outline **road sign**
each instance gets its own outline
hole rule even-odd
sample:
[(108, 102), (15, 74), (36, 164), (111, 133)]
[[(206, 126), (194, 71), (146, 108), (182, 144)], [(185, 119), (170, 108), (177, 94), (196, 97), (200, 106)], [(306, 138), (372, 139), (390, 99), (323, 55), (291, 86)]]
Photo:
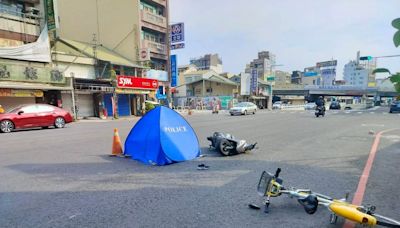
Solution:
[(170, 33), (171, 43), (176, 43), (185, 41), (184, 40), (184, 23), (178, 23), (170, 26)]
[(181, 49), (185, 47), (185, 43), (179, 43), (177, 44), (171, 44), (171, 50), (180, 49)]

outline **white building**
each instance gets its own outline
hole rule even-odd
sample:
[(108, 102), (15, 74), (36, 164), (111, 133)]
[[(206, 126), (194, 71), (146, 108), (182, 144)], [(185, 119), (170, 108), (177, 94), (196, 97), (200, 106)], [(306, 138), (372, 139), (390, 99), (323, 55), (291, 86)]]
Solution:
[(369, 70), (367, 69), (363, 66), (357, 63), (357, 61), (351, 61), (345, 65), (344, 68), (344, 78), (346, 85), (350, 85), (350, 86), (366, 88), (368, 87), (369, 75)]
[(258, 53), (258, 58), (253, 60), (250, 64), (247, 64), (245, 69), (245, 73), (251, 74), (252, 69), (256, 69), (257, 70), (258, 78), (267, 81), (267, 77), (272, 76), (273, 76), (272, 71), (275, 69), (273, 69), (276, 65), (276, 55), (268, 51), (262, 51)]

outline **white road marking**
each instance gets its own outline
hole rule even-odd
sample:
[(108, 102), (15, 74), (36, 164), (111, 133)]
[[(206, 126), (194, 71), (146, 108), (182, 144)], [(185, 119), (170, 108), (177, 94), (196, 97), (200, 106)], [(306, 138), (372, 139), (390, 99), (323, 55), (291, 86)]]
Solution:
[(366, 127), (383, 127), (386, 125), (382, 124), (361, 124), (361, 126)]

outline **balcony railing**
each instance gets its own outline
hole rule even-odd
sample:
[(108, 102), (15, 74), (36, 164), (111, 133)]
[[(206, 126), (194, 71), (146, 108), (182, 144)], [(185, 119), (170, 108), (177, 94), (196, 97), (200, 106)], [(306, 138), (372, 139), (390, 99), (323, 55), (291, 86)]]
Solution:
[(152, 1), (164, 6), (166, 6), (166, 0), (152, 0)]
[(166, 55), (166, 45), (159, 43), (147, 40), (142, 40), (142, 47), (145, 48), (149, 48), (150, 52), (156, 53), (159, 54)]
[(141, 19), (146, 22), (150, 23), (154, 25), (156, 25), (165, 29), (166, 28), (167, 28), (166, 18), (165, 17), (154, 14), (147, 11), (142, 10), (141, 13)]

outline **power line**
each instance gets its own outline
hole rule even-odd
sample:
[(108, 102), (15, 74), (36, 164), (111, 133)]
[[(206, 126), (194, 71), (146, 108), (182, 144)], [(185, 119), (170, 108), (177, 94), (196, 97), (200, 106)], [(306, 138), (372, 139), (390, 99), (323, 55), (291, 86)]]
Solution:
[(372, 57), (375, 58), (385, 58), (396, 57), (400, 57), (400, 55), (390, 55), (386, 56), (382, 56)]

